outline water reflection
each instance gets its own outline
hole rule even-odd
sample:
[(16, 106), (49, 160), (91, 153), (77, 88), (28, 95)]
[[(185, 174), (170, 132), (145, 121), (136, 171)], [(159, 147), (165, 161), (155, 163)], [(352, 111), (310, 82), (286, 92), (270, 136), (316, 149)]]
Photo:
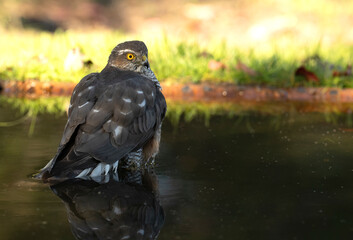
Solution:
[[(70, 218), (82, 221), (82, 226), (75, 222), (76, 226), (99, 236), (92, 229), (94, 216), (112, 216), (107, 213), (113, 208), (100, 199), (101, 195), (111, 195), (115, 192), (127, 204), (132, 203), (118, 193), (130, 188), (136, 192), (142, 189), (138, 195), (146, 195), (153, 199), (158, 207), (160, 201), (167, 216), (157, 240), (184, 239), (211, 240), (220, 239), (266, 239), (352, 239), (353, 231), (353, 160), (353, 143), (352, 114), (338, 114), (333, 117), (318, 113), (301, 113), (291, 111), (278, 117), (259, 114), (236, 115), (232, 118), (224, 117), (211, 117), (208, 127), (204, 125), (204, 119), (197, 117), (189, 123), (181, 119), (177, 126), (168, 121), (164, 121), (161, 151), (156, 160), (160, 195), (148, 181), (148, 177), (138, 177), (139, 182), (120, 174), (118, 183), (101, 184), (114, 191), (93, 190), (101, 186), (94, 182), (82, 181), (83, 186), (68, 183), (55, 186), (68, 203)], [(18, 126), (0, 128), (0, 239), (35, 240), (60, 240), (74, 239), (67, 223), (67, 216), (60, 199), (50, 192), (46, 185), (28, 181), (27, 176), (42, 167), (56, 150), (67, 116), (59, 118), (52, 115), (38, 115), (34, 133), (30, 138), (27, 134), (32, 121), (25, 121)], [(0, 121), (10, 121), (20, 118), (23, 114), (0, 103)], [(163, 214), (152, 207), (154, 222), (161, 225)], [(105, 203), (105, 210), (86, 210), (82, 213), (83, 206), (101, 206)], [(122, 225), (128, 225), (124, 216), (110, 229), (117, 229)], [(102, 217), (99, 228), (101, 232), (108, 221)], [(131, 222), (133, 230), (139, 230), (138, 221)], [(144, 201), (133, 198), (139, 203), (134, 205), (140, 205)], [(159, 227), (154, 227), (156, 234)], [(149, 182), (157, 182), (153, 178)], [(75, 217), (77, 212), (81, 218)]]
[(119, 174), (106, 183), (99, 183), (94, 181), (82, 180), (71, 180), (51, 186), (51, 188), (56, 195), (64, 201), (69, 221), (73, 235), (78, 239), (83, 239), (87, 240), (94, 239), (156, 239), (164, 222), (164, 211), (160, 204), (158, 190), (158, 180), (156, 175), (153, 170), (131, 171), (120, 169)]

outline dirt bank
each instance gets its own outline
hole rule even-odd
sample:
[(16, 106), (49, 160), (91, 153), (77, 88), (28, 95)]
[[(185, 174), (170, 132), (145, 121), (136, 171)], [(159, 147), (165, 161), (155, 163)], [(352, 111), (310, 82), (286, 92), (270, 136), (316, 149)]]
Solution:
[[(182, 101), (201, 101), (224, 102), (242, 102), (246, 101), (267, 102), (285, 101), (308, 102), (333, 103), (353, 103), (353, 89), (325, 88), (287, 88), (258, 87), (250, 86), (239, 86), (228, 84), (162, 84), (163, 92), (167, 99)], [(0, 81), (0, 90), (2, 95), (18, 97), (35, 98), (46, 96), (70, 96), (75, 86), (75, 83), (41, 82), (33, 80), (28, 80), (23, 82), (17, 81)]]

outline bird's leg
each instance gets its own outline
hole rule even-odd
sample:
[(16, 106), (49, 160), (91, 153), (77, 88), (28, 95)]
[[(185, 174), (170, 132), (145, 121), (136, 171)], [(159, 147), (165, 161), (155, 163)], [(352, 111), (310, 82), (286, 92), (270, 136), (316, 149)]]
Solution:
[(137, 151), (129, 153), (125, 159), (124, 160), (124, 165), (122, 165), (122, 168), (124, 168), (132, 170), (136, 170), (141, 168), (142, 160), (143, 160), (142, 153), (142, 149), (138, 149)]
[(152, 155), (154, 156), (150, 156), (152, 157), (146, 161), (145, 162), (145, 166), (146, 168), (150, 167), (154, 167), (155, 165), (155, 155)]

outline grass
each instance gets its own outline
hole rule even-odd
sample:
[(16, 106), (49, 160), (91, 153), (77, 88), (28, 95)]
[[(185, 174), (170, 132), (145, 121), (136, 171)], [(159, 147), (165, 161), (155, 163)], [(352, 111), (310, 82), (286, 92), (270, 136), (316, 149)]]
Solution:
[[(160, 81), (175, 82), (191, 82), (195, 83), (206, 82), (218, 83), (223, 82), (244, 85), (264, 85), (282, 87), (288, 87), (301, 85), (308, 86), (320, 86), (353, 87), (353, 76), (337, 77), (332, 76), (333, 71), (344, 71), (347, 65), (352, 62), (353, 54), (353, 47), (343, 44), (328, 45), (323, 46), (318, 42), (305, 45), (296, 44), (288, 38), (281, 38), (275, 41), (257, 46), (240, 47), (228, 44), (224, 41), (210, 41), (201, 44), (193, 40), (172, 39), (165, 36), (158, 36), (148, 39), (144, 39), (149, 49), (149, 58), (152, 67)], [(77, 82), (85, 75), (91, 72), (100, 71), (105, 65), (111, 49), (118, 43), (130, 39), (139, 39), (139, 36), (127, 36), (118, 32), (101, 30), (96, 32), (58, 31), (53, 34), (41, 32), (10, 30), (0, 30), (0, 34), (5, 37), (0, 37), (0, 79), (7, 80), (14, 80), (37, 79), (41, 81), (62, 81)], [(91, 60), (94, 65), (78, 70), (64, 70), (64, 62), (69, 50), (78, 47), (85, 56), (85, 60)], [(294, 72), (304, 62), (308, 70), (313, 71), (320, 79), (320, 83), (314, 83), (302, 81), (294, 76)], [(225, 65), (225, 69), (213, 70), (208, 67), (209, 60), (218, 61)], [(236, 68), (239, 61), (257, 73), (253, 75)], [(316, 61), (304, 61), (317, 55)]]
[[(274, 126), (280, 124), (283, 116), (294, 115), (300, 112), (311, 112), (322, 113), (326, 121), (336, 124), (338, 119), (346, 116), (346, 126), (352, 127), (352, 114), (347, 114), (347, 109), (351, 109), (351, 104), (323, 104), (301, 105), (301, 103), (276, 102), (276, 105), (270, 102), (266, 103), (252, 103), (248, 102), (240, 103), (226, 102), (222, 103), (212, 102), (175, 102), (167, 101), (168, 109), (166, 118), (173, 126), (177, 127), (181, 121), (189, 122), (197, 119), (203, 121), (206, 126), (209, 125), (211, 118), (219, 116), (234, 119), (235, 123), (248, 116), (257, 115), (272, 116), (274, 120)], [(33, 99), (19, 98), (11, 98), (0, 96), (0, 105), (6, 105), (13, 109), (17, 109), (16, 117), (12, 117), (6, 122), (0, 122), (0, 127), (13, 126), (21, 123), (26, 120), (31, 120), (31, 126), (29, 130), (29, 136), (33, 133), (36, 123), (37, 115), (46, 114), (51, 114), (58, 117), (62, 116), (66, 116), (66, 111), (69, 104), (69, 97), (57, 97)]]

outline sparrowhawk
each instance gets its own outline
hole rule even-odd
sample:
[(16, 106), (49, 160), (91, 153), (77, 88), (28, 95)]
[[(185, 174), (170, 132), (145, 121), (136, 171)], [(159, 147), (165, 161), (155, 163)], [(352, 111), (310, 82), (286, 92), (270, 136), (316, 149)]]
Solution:
[(140, 41), (129, 41), (118, 44), (112, 51), (105, 68), (99, 73), (92, 73), (86, 76), (78, 83), (73, 92), (68, 111), (68, 118), (58, 150), (54, 157), (40, 172), (37, 177), (47, 181), (58, 179), (83, 178), (103, 178), (111, 173), (116, 172), (120, 161), (128, 165), (149, 161), (158, 153), (161, 130), (161, 124), (166, 112), (166, 102), (161, 90), (159, 82), (150, 67), (148, 60), (148, 51), (146, 45)]

